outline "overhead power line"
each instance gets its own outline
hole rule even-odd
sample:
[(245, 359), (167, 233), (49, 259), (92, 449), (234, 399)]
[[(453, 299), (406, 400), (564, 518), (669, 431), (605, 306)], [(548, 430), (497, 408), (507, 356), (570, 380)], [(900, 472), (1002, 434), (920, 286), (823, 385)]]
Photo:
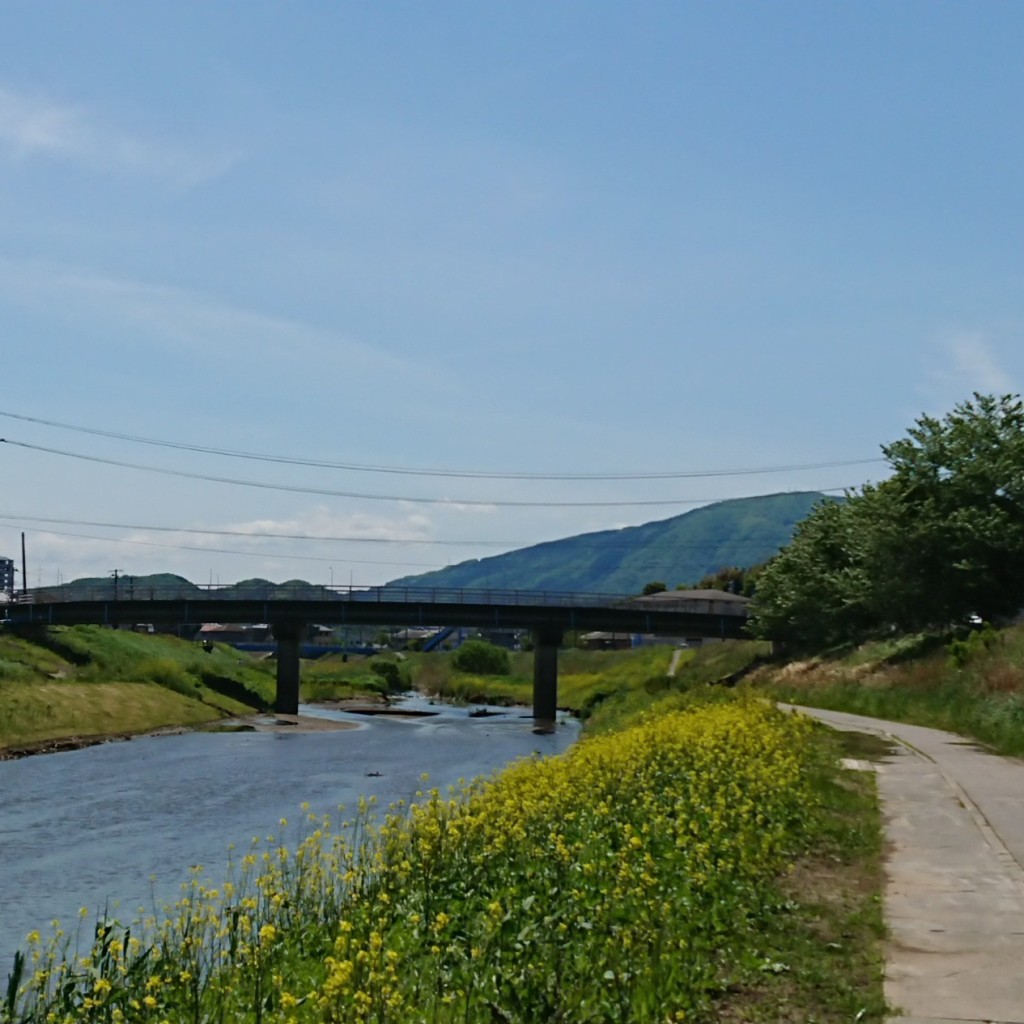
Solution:
[(298, 560), (325, 563), (333, 561), (348, 564), (383, 565), (437, 569), (444, 568), (442, 564), (404, 561), (394, 561), (355, 559), (347, 557), (340, 559), (333, 559), (328, 556), (314, 556), (262, 551), (244, 551), (215, 547), (163, 543), (138, 539), (114, 538), (46, 528), (38, 532), (42, 535), (50, 535), (98, 541), (113, 544), (131, 544), (165, 549), (246, 556), (264, 559), (277, 559)]
[[(277, 552), (242, 550), (228, 548), (194, 545), (165, 543), (134, 538), (105, 537), (96, 535), (55, 529), (47, 527), (38, 532), (44, 535), (90, 540), (116, 545), (127, 544), (171, 550), (195, 552), (206, 554), (223, 554), (264, 559), (315, 562), (322, 564), (333, 563), (364, 565), (380, 565), (431, 570), (441, 570), (447, 566), (436, 562), (428, 563), (403, 560), (362, 559), (333, 555), (305, 555)], [(730, 550), (761, 550), (766, 546), (749, 540), (729, 545)], [(693, 544), (673, 544), (666, 546), (665, 550), (700, 549), (705, 545)], [(611, 547), (626, 548), (630, 545), (614, 545), (602, 544), (589, 546), (607, 548)], [(25, 521), (40, 521), (39, 517), (20, 517)], [(279, 538), (283, 535), (246, 535)], [(215, 534), (219, 531), (197, 531), (191, 532)], [(0, 516), (0, 519), (15, 519), (16, 517)], [(45, 522), (61, 522), (58, 520), (41, 520)], [(16, 529), (16, 527), (1, 526), (6, 529)], [(142, 529), (162, 529), (147, 527), (138, 527)], [(494, 543), (485, 541), (468, 543)], [(303, 538), (311, 540), (323, 538)]]
[(602, 481), (690, 479), (758, 475), (836, 468), (874, 464), (886, 461), (879, 457), (862, 459), (744, 468), (691, 471), (677, 470), (625, 472), (561, 472), (553, 473), (405, 467), (312, 459), (302, 457), (243, 451), (147, 437), (49, 420), (0, 410), (0, 417), (86, 434), (157, 447), (244, 460), (344, 471), (432, 477), (506, 480), (570, 481)]
[(453, 540), (449, 541), (432, 539), (392, 538), (279, 533), (275, 532), (216, 529), (159, 525), (116, 523), (48, 517), (17, 515), (0, 513), (0, 520), (46, 524), (66, 525), (173, 533), (182, 533), (202, 535), (317, 542), (453, 546), (517, 546), (527, 542), (499, 540)]
[[(197, 473), (145, 465), (31, 444), (0, 437), (0, 442), (21, 448), (99, 464), (182, 478), (282, 492), (377, 501), (387, 501), (446, 506), (483, 507), (556, 508), (593, 508), (701, 505), (729, 499), (715, 498), (614, 500), (608, 501), (538, 501), (495, 499), (485, 500), (389, 495), (277, 484)], [(824, 493), (849, 489), (846, 487), (817, 488)]]
[[(70, 536), (87, 536), (48, 529), (50, 525), (80, 526), (107, 529), (133, 530), (162, 533), (177, 533), (207, 536), (223, 536), (256, 539), (299, 541), (318, 543), (341, 543), (391, 545), (415, 545), (524, 548), (578, 541), (572, 546), (577, 549), (615, 550), (628, 550), (636, 546), (631, 543), (617, 543), (606, 539), (597, 543), (585, 544), (572, 537), (548, 541), (478, 540), (457, 540), (382, 538), (296, 534), (256, 531), (243, 531), (159, 525), (118, 523), (0, 513), (0, 521), (18, 524), (41, 524), (44, 528), (39, 532), (54, 533)], [(727, 543), (729, 550), (745, 549), (759, 550), (776, 541), (776, 534), (760, 539), (748, 536), (742, 541)], [(703, 550), (713, 545), (698, 543), (663, 542), (658, 546), (665, 551), (688, 550)], [(121, 542), (116, 538), (91, 536), (87, 539), (108, 540), (113, 543)], [(124, 543), (157, 543), (125, 538)], [(318, 561), (323, 559), (312, 556), (285, 556), (280, 557), (303, 557)], [(192, 550), (182, 545), (156, 545), (182, 548)], [(202, 547), (193, 550), (212, 551), (217, 549)], [(265, 554), (265, 552), (247, 552), (251, 554)], [(396, 564), (420, 564), (405, 562)], [(225, 553), (243, 553), (232, 551)]]

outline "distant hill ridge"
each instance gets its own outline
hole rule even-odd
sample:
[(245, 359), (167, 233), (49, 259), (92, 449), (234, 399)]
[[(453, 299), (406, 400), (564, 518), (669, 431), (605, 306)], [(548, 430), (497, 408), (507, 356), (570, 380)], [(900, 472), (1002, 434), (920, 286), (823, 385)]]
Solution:
[[(385, 587), (489, 588), (534, 591), (563, 591), (587, 593), (639, 593), (647, 582), (662, 581), (670, 588), (692, 586), (707, 575), (727, 567), (748, 568), (770, 558), (791, 539), (795, 525), (821, 500), (837, 500), (814, 490), (728, 500), (704, 506), (678, 516), (633, 527), (582, 534), (391, 581)], [(162, 573), (145, 576), (122, 575), (117, 582), (118, 596), (144, 598), (149, 590), (156, 592), (165, 587), (202, 593), (201, 588), (180, 576)], [(219, 589), (257, 590), (269, 597), (318, 596), (322, 588), (298, 579), (278, 584), (257, 577)], [(63, 586), (89, 586), (93, 591), (113, 596), (114, 582), (110, 576), (79, 579)]]
[(727, 567), (748, 568), (769, 559), (791, 540), (794, 528), (820, 501), (837, 500), (820, 492), (794, 492), (717, 502), (671, 518), (633, 527), (588, 533), (535, 545), (491, 557), (470, 560), (439, 570), (394, 580), (387, 586), (424, 586), (605, 593), (639, 593), (647, 582), (662, 581), (670, 588), (693, 585), (705, 576)]
[[(112, 576), (79, 578), (55, 587), (45, 588), (52, 591), (89, 589), (90, 596), (112, 598), (116, 595), (120, 599), (147, 599), (151, 597), (165, 597), (172, 593), (175, 597), (203, 597), (209, 590), (179, 575), (167, 573), (144, 575), (133, 575), (124, 573), (119, 575), (116, 584)], [(257, 577), (215, 587), (220, 596), (236, 593), (239, 597), (258, 595), (259, 599), (320, 599), (323, 595), (323, 586), (296, 579), (278, 583)]]

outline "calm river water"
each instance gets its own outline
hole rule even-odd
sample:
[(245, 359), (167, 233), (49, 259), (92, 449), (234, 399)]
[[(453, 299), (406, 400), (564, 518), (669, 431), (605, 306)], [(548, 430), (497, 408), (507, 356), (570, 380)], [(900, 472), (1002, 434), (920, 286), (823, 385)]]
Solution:
[(23, 946), (26, 934), (37, 927), (45, 937), (54, 918), (72, 933), (83, 905), (92, 915), (106, 907), (124, 923), (138, 916), (138, 910), (175, 899), (191, 865), (202, 865), (213, 880), (223, 871), (232, 842), (243, 853), (256, 836), (279, 835), (279, 819), (302, 822), (301, 803), (309, 802), (312, 812), (336, 814), (339, 803), (353, 808), (360, 796), (376, 796), (382, 808), (423, 788), (421, 773), (428, 772), (431, 786), (445, 786), (492, 771), (517, 758), (538, 752), (549, 754), (565, 750), (579, 735), (576, 722), (565, 721), (553, 735), (535, 735), (521, 708), (486, 718), (471, 718), (466, 709), (429, 706), (419, 698), (408, 698), (405, 707), (439, 712), (435, 717), (404, 719), (304, 708), (303, 713), (358, 722), (358, 728), (305, 734), (200, 732), (138, 739), (0, 763), (0, 988), (6, 978), (15, 950)]

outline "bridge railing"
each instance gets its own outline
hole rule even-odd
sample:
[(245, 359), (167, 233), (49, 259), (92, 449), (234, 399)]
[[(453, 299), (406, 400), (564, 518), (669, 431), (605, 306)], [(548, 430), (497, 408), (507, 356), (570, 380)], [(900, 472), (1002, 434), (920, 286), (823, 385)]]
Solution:
[(323, 586), (304, 583), (209, 585), (178, 583), (153, 585), (132, 583), (129, 577), (122, 577), (115, 588), (112, 582), (37, 588), (14, 596), (17, 603), (53, 604), (100, 601), (186, 601), (205, 600), (242, 601), (334, 601), (387, 603), (494, 604), (520, 606), (572, 607), (588, 606), (605, 607), (634, 601), (636, 595), (583, 593), (566, 591), (535, 591), (494, 588), (385, 587)]
[(565, 591), (536, 591), (499, 588), (456, 588), (401, 586), (364, 587), (344, 586), (321, 586), (300, 582), (280, 584), (257, 582), (223, 585), (197, 585), (186, 582), (154, 585), (134, 582), (131, 577), (120, 577), (115, 588), (112, 580), (94, 584), (69, 584), (48, 588), (36, 588), (15, 596), (16, 603), (46, 605), (79, 602), (132, 602), (136, 604), (161, 601), (207, 601), (276, 603), (312, 602), (377, 603), (383, 605), (447, 605), (546, 608), (644, 608), (659, 612), (679, 612), (746, 617), (747, 611), (744, 599), (715, 599), (706, 592), (674, 592), (653, 598), (635, 595), (586, 593)]

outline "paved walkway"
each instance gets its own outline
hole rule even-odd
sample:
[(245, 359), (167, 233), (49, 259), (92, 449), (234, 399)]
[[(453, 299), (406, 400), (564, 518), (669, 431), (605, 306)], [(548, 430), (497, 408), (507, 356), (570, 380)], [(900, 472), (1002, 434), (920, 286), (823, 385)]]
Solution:
[(885, 986), (887, 1000), (905, 1015), (893, 1019), (904, 1024), (951, 1024), (955, 1022), (990, 1022), (1024, 1024), (1024, 762), (987, 754), (959, 736), (937, 730), (808, 708), (802, 710), (840, 729), (881, 734), (897, 740), (896, 753), (878, 766), (879, 789), (885, 815), (887, 836), (885, 914), (889, 932)]

